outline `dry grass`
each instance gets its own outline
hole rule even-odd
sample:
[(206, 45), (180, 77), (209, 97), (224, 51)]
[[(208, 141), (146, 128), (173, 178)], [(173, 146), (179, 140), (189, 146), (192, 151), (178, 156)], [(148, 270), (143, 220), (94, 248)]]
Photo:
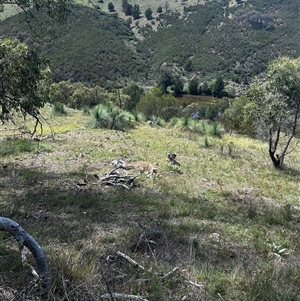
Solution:
[[(78, 111), (68, 110), (67, 117), (52, 117), (49, 108), (44, 113), (51, 124), (56, 135), (39, 142), (33, 141), (29, 150), (14, 147), (18, 140), (19, 131), (12, 131), (12, 125), (0, 128), (1, 150), (5, 145), (14, 150), (1, 157), (0, 186), (0, 208), (3, 215), (19, 222), (41, 245), (47, 254), (53, 281), (50, 291), (44, 296), (20, 263), (14, 245), (5, 233), (0, 233), (2, 243), (0, 249), (0, 300), (7, 300), (94, 300), (98, 300), (104, 293), (120, 293), (141, 295), (150, 300), (179, 300), (190, 293), (190, 300), (299, 300), (299, 218), (299, 150), (288, 156), (286, 163), (289, 167), (282, 171), (274, 170), (267, 155), (266, 148), (261, 142), (243, 137), (225, 135), (222, 139), (212, 137), (212, 147), (201, 147), (202, 136), (166, 128), (154, 128), (144, 124), (127, 132), (85, 129), (89, 117)], [(103, 175), (111, 169), (110, 161), (121, 158), (133, 161), (158, 162), (159, 170), (155, 178), (149, 179), (144, 175), (138, 178), (139, 187), (127, 191), (119, 187), (101, 187), (93, 174)], [(166, 155), (168, 151), (175, 152), (181, 165), (180, 169), (174, 169), (167, 164)], [(117, 250), (125, 253), (146, 268), (139, 269), (117, 255)], [(175, 267), (180, 268), (164, 281), (160, 278)], [(286, 248), (288, 255), (280, 255), (274, 244)], [(45, 124), (43, 138), (52, 133)], [(85, 180), (88, 184), (79, 189), (76, 184)]]

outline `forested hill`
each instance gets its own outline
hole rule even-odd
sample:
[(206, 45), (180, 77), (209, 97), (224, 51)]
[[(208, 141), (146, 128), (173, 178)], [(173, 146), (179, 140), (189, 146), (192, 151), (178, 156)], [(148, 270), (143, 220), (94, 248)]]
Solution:
[[(123, 84), (131, 80), (141, 83), (155, 82), (162, 70), (167, 70), (187, 80), (196, 75), (201, 78), (210, 79), (220, 73), (227, 79), (244, 83), (264, 70), (268, 61), (284, 55), (292, 57), (300, 56), (299, 37), (299, 0), (277, 0), (267, 1), (255, 0), (239, 1), (220, 0), (204, 1), (205, 4), (191, 5), (190, 0), (183, 1), (169, 0), (166, 6), (154, 8), (153, 1), (148, 5), (152, 7), (152, 15), (147, 21), (141, 9), (139, 19), (124, 15), (120, 2), (115, 4), (116, 10), (111, 14), (103, 12), (111, 0), (94, 1), (94, 7), (75, 6), (70, 17), (62, 24), (49, 21), (37, 14), (35, 20), (28, 25), (22, 14), (11, 17), (0, 23), (0, 36), (15, 36), (29, 44), (38, 43), (51, 63), (54, 81), (70, 79), (74, 81), (81, 81), (88, 84), (97, 84), (101, 86), (116, 84)], [(39, 39), (32, 39), (37, 32)], [(140, 1), (136, 1), (131, 3), (138, 5)], [(143, 1), (143, 8), (147, 7)]]
[(268, 61), (283, 55), (294, 57), (300, 56), (299, 34), (299, 23), (300, 17), (298, 0), (289, 0), (285, 1), (275, 0), (270, 1), (252, 0), (230, 7), (229, 1), (210, 1), (203, 5), (191, 6), (183, 8), (183, 13), (175, 12), (159, 17), (159, 30), (155, 32), (148, 26), (141, 31), (146, 38), (140, 45), (142, 52), (146, 52), (158, 69), (164, 61), (170, 66), (184, 67), (180, 75), (182, 75), (187, 71), (200, 72), (200, 76), (215, 73), (222, 73), (226, 76), (238, 81), (244, 81), (264, 70)]
[(111, 81), (113, 83), (122, 81), (127, 78), (132, 78), (132, 80), (137, 80), (145, 74), (146, 66), (136, 53), (132, 45), (135, 39), (133, 33), (123, 20), (116, 17), (85, 6), (75, 5), (68, 19), (62, 24), (55, 22), (43, 17), (41, 13), (34, 13), (35, 17), (29, 23), (25, 19), (22, 13), (11, 17), (3, 21), (0, 28), (0, 36), (13, 36), (29, 44), (37, 44), (43, 51), (46, 57), (50, 62), (54, 80), (58, 81), (71, 79), (73, 81), (80, 81), (86, 84), (96, 84), (104, 86)]

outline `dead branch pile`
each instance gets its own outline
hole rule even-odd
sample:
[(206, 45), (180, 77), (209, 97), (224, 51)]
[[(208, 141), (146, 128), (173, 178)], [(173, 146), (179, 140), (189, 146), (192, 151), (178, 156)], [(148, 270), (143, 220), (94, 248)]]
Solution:
[(139, 185), (135, 183), (135, 179), (138, 177), (135, 175), (130, 175), (126, 170), (128, 169), (127, 166), (124, 161), (120, 160), (117, 160), (112, 162), (114, 168), (108, 172), (105, 176), (101, 177), (100, 177), (96, 174), (94, 175), (98, 180), (101, 185), (120, 186), (128, 190), (138, 186)]

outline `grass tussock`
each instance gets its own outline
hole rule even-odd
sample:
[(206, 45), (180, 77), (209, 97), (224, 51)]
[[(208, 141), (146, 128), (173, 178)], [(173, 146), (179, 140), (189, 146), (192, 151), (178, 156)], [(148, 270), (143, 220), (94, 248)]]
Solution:
[[(113, 112), (106, 108), (98, 109), (97, 114), (101, 128), (84, 128), (93, 116), (73, 110), (64, 118), (52, 116), (51, 121), (55, 139), (47, 139), (47, 147), (51, 152), (29, 148), (26, 140), (18, 143), (24, 146), (17, 148), (14, 140), (14, 151), (1, 151), (0, 182), (0, 208), (3, 215), (15, 220), (31, 235), (36, 239), (46, 252), (53, 283), (47, 293), (42, 295), (43, 290), (38, 283), (33, 285), (32, 277), (27, 268), (22, 266), (17, 245), (5, 232), (1, 233), (0, 264), (0, 300), (97, 300), (109, 293), (114, 293), (141, 296), (151, 301), (178, 300), (186, 296), (194, 300), (283, 300), (290, 301), (299, 299), (299, 222), (300, 217), (299, 196), (299, 153), (297, 149), (286, 158), (287, 168), (279, 171), (274, 169), (268, 157), (266, 144), (241, 136), (227, 135), (216, 125), (212, 134), (210, 125), (202, 122), (191, 128), (196, 132), (184, 131), (181, 127), (159, 126), (143, 123), (125, 131), (111, 131)], [(121, 159), (134, 163), (142, 161), (158, 164), (157, 174), (151, 178), (134, 170), (127, 170), (127, 174), (135, 174), (138, 185), (130, 190), (113, 186), (102, 186), (94, 175), (104, 176), (113, 169), (111, 161)], [(8, 126), (6, 131), (1, 132), (1, 150), (5, 148), (6, 143), (12, 143), (7, 137), (14, 134)], [(167, 152), (176, 153), (180, 165), (172, 165), (167, 159)], [(129, 256), (140, 265), (133, 264), (121, 256), (119, 252)], [(122, 111), (115, 111), (114, 125), (119, 123), (118, 116)], [(49, 130), (45, 126), (43, 137), (48, 136)], [(51, 117), (51, 107), (43, 115)], [(201, 141), (206, 138), (206, 147), (201, 146)], [(28, 253), (28, 258), (34, 266), (32, 259)]]

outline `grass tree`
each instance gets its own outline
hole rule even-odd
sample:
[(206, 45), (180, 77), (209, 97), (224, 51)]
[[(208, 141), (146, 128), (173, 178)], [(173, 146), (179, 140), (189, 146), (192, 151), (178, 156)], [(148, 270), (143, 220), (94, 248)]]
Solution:
[(116, 106), (111, 104), (107, 106), (100, 104), (94, 108), (91, 112), (91, 118), (88, 123), (88, 127), (93, 128), (105, 128), (117, 130), (124, 130), (134, 126), (135, 120), (133, 115), (121, 109)]
[(93, 128), (107, 128), (111, 122), (111, 118), (106, 107), (103, 105), (99, 105), (92, 109), (91, 112), (91, 118), (89, 122), (88, 123), (88, 127)]
[(261, 137), (268, 141), (268, 152), (273, 164), (277, 168), (282, 168), (285, 157), (292, 149), (292, 141), (299, 129), (300, 105), (300, 58), (295, 59), (291, 59), (287, 57), (283, 57), (269, 63), (267, 71), (263, 78), (256, 81), (252, 86), (249, 93), (250, 100), (255, 104), (254, 108), (253, 117), (256, 121), (257, 126), (257, 130)]
[(224, 133), (224, 129), (222, 125), (221, 124), (221, 123), (215, 121), (215, 122), (212, 123), (209, 128), (209, 133), (213, 136), (215, 136), (221, 138), (222, 134)]
[(187, 115), (186, 115), (182, 117), (178, 120), (177, 127), (182, 131), (193, 132), (195, 128), (195, 122), (192, 118)]

